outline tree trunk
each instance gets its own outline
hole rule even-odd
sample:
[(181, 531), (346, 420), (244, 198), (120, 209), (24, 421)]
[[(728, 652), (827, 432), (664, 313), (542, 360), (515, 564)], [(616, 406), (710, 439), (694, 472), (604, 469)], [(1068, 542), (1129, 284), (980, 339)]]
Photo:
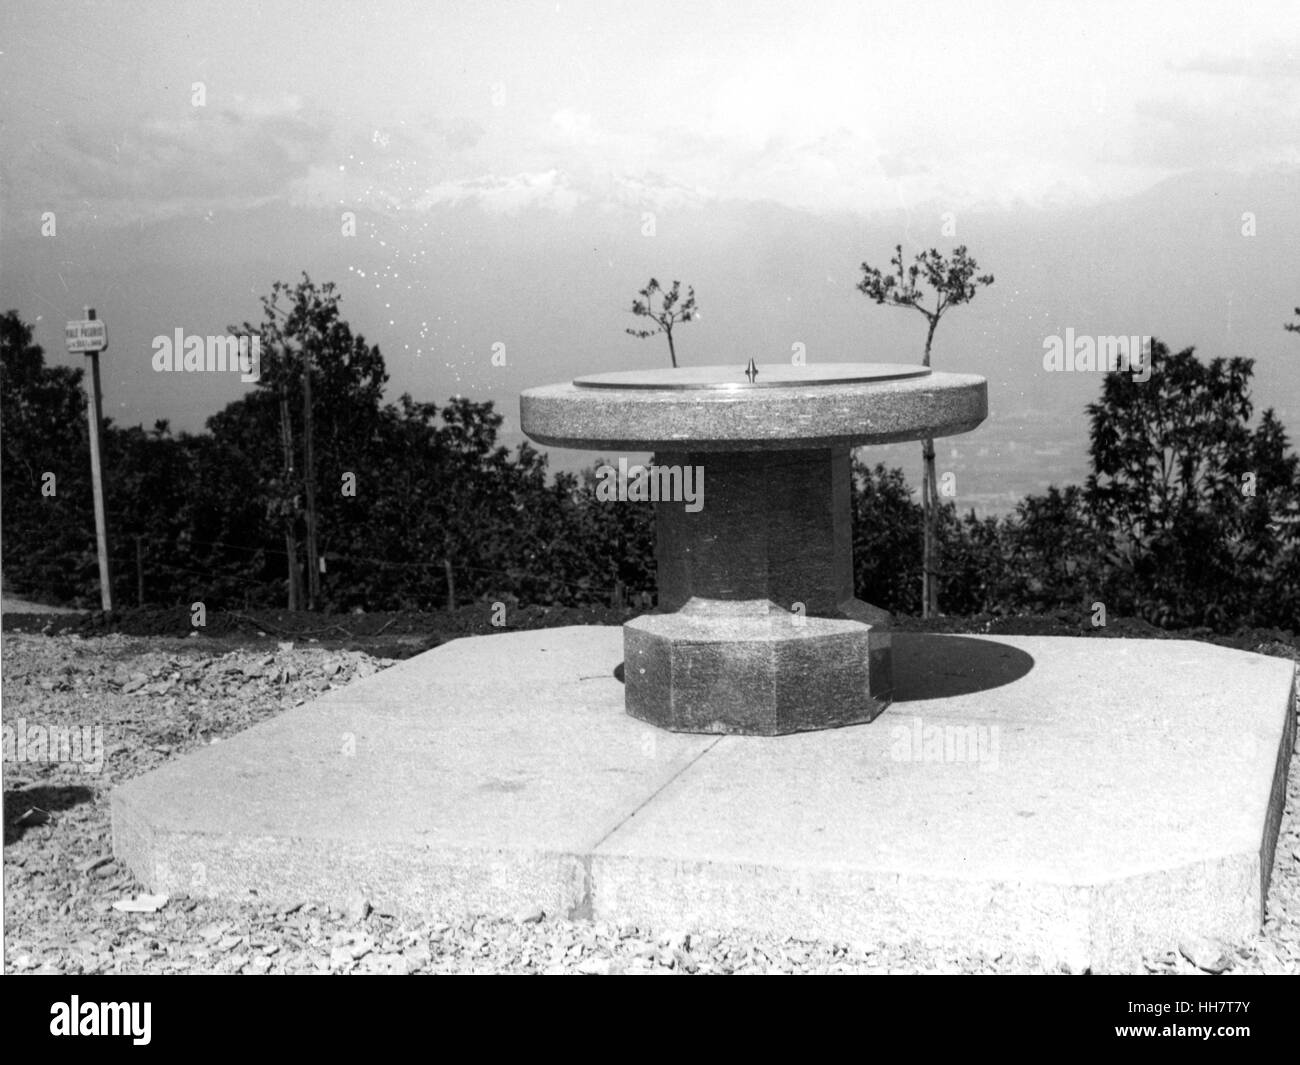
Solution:
[(922, 616), (926, 618), (937, 616), (939, 610), (938, 597), (939, 557), (937, 534), (938, 501), (934, 441), (928, 438), (923, 441), (923, 511), (924, 533), (923, 568), (923, 597)]
[(447, 602), (446, 607), (448, 612), (454, 612), (456, 608), (454, 572), (452, 562), (449, 556), (444, 557), (444, 567), (447, 589)]
[(317, 609), (320, 593), (320, 577), (317, 538), (316, 504), (314, 472), (312, 374), (310, 356), (305, 343), (302, 349), (303, 366), (302, 371), (304, 422), (304, 474), (306, 511), (305, 518), (307, 610)]
[(670, 357), (673, 368), (677, 368), (677, 363), (675, 355), (675, 348), (673, 342), (671, 330), (666, 330), (666, 333), (670, 349)]
[[(301, 608), (301, 590), (296, 553), (296, 543), (293, 527), (293, 514), (284, 515), (287, 569), (288, 579), (288, 609), (292, 612)], [(285, 492), (290, 493), (294, 470), (292, 440), (287, 394), (282, 383), (279, 389), (279, 401), (281, 420), (281, 430)]]
[[(923, 441), (923, 472), (922, 499), (924, 534), (923, 545), (922, 616), (928, 618), (938, 615), (938, 603), (937, 489), (936, 485), (934, 440), (926, 437)], [(931, 361), (931, 346), (938, 319), (936, 315), (930, 316), (924, 355), (923, 365), (928, 368)]]
[(137, 605), (142, 608), (144, 604), (144, 585), (142, 551), (142, 542), (141, 537), (135, 536), (137, 587)]
[(301, 605), (301, 591), (299, 581), (299, 570), (296, 553), (296, 541), (291, 531), (286, 530), (285, 536), (288, 576), (288, 610), (293, 611), (299, 610)]

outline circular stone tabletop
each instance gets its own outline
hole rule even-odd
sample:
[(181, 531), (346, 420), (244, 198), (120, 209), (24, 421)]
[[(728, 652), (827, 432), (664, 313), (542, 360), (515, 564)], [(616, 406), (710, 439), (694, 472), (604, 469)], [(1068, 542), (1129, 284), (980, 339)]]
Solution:
[(982, 376), (931, 372), (921, 366), (898, 364), (849, 363), (805, 365), (759, 364), (754, 382), (747, 380), (743, 364), (646, 370), (584, 376), (574, 382), (524, 390), (520, 399), (522, 431), (543, 445), (588, 449), (707, 451), (783, 450), (865, 445), (953, 435), (975, 429), (987, 416), (987, 384)]
[(853, 383), (926, 376), (932, 371), (926, 367), (904, 364), (868, 363), (838, 363), (796, 366), (788, 364), (758, 365), (751, 380), (746, 367), (733, 365), (665, 368), (595, 374), (574, 378), (573, 385), (584, 388), (653, 389), (668, 390), (739, 390)]

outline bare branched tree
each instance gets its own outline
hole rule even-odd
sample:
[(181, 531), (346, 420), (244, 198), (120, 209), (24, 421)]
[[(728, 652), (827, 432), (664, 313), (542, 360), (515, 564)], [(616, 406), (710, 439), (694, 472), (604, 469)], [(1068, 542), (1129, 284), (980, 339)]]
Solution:
[[(955, 249), (950, 260), (933, 249), (919, 254), (910, 266), (904, 267), (901, 245), (897, 245), (895, 255), (891, 262), (895, 272), (886, 274), (864, 262), (861, 266), (864, 276), (856, 288), (877, 303), (916, 309), (927, 318), (928, 327), (924, 349), (923, 366), (930, 367), (932, 341), (941, 316), (951, 307), (972, 301), (979, 286), (991, 285), (995, 280), (992, 274), (976, 276), (978, 266), (964, 245)], [(924, 543), (922, 609), (924, 618), (938, 613), (938, 568), (936, 531), (938, 506), (933, 438), (923, 440), (924, 465), (922, 499), (924, 523)], [(929, 294), (918, 283), (929, 287)]]
[[(646, 287), (639, 292), (639, 298), (633, 301), (631, 312), (635, 315), (651, 319), (657, 326), (652, 329), (626, 329), (627, 334), (640, 338), (649, 338), (661, 332), (667, 337), (673, 368), (677, 367), (672, 328), (678, 323), (691, 321), (697, 312), (693, 287), (688, 288), (686, 299), (679, 304), (680, 294), (680, 283), (674, 279), (670, 289), (663, 291), (657, 279), (651, 278)], [(663, 292), (659, 307), (655, 307), (654, 295)]]

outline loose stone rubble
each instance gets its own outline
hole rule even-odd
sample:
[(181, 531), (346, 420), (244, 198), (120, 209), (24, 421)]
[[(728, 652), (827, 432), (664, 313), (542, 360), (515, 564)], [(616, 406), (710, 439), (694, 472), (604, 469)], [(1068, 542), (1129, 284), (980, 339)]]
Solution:
[[(96, 773), (76, 761), (12, 760), (8, 745), (4, 767), (6, 968), (15, 972), (429, 973), (494, 972), (587, 974), (1047, 972), (1034, 957), (958, 954), (920, 927), (913, 942), (888, 950), (868, 944), (810, 943), (698, 929), (653, 929), (566, 920), (540, 911), (407, 921), (377, 911), (360, 893), (342, 910), (319, 907), (307, 900), (291, 904), (153, 896), (111, 857), (108, 793), (117, 784), (205, 744), (214, 743), (324, 691), (373, 674), (393, 663), (361, 653), (282, 643), (273, 652), (226, 648), (205, 640), (54, 637), (6, 634), (0, 664), (4, 725), (23, 719), (27, 727), (102, 728), (104, 762)], [(1140, 972), (1175, 973), (1222, 970), (1228, 973), (1300, 973), (1300, 758), (1293, 761), (1264, 931), (1241, 948), (1191, 939), (1145, 959)]]

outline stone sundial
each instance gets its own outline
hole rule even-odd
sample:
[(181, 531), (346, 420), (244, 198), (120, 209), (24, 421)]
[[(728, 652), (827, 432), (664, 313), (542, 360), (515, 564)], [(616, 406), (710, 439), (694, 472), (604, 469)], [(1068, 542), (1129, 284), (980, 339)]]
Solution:
[(654, 451), (650, 472), (664, 486), (686, 483), (672, 476), (693, 466), (702, 494), (694, 510), (683, 499), (655, 501), (659, 610), (624, 625), (625, 708), (630, 715), (673, 731), (771, 735), (872, 721), (890, 702), (893, 688), (888, 613), (853, 597), (850, 451), (853, 447), (953, 435), (972, 430), (987, 417), (987, 381), (974, 375), (935, 372), (913, 365), (875, 363), (757, 364), (750, 363), (595, 374), (521, 393), (522, 432), (540, 444), (589, 450)]
[[(697, 464), (704, 472), (702, 505), (657, 501), (660, 610), (624, 625), (513, 632), (451, 641), (120, 784), (111, 796), (113, 854), (152, 895), (300, 901), (345, 908), (362, 892), (378, 911), (434, 920), (531, 911), (618, 926), (720, 930), (720, 934), (908, 948), (920, 925), (960, 955), (1038, 956), (1048, 968), (1126, 972), (1185, 936), (1217, 940), (1213, 957), (1258, 934), (1278, 845), (1296, 728), (1294, 662), (1188, 640), (1107, 641), (1042, 636), (889, 634), (887, 615), (853, 598), (849, 448), (968, 431), (986, 416), (986, 384), (980, 377), (871, 366), (731, 366), (594, 377), (524, 392), (522, 427), (540, 443), (594, 449), (625, 466), (618, 452), (654, 450), (656, 463)], [(823, 735), (765, 737), (869, 721), (897, 696), (908, 714)], [(688, 735), (649, 732), (637, 719)], [(624, 686), (611, 675), (622, 657)]]

